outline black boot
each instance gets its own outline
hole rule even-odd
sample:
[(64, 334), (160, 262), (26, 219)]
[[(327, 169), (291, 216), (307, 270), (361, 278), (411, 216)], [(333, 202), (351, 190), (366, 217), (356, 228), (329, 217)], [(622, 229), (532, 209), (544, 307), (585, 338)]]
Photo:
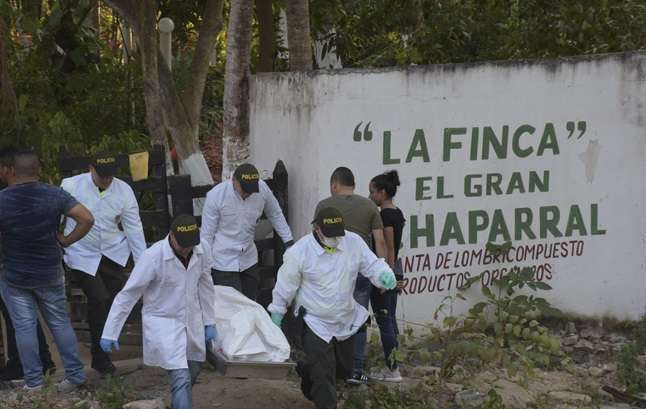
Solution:
[(99, 354), (93, 355), (92, 360), (91, 367), (103, 375), (114, 374), (116, 369), (108, 355), (104, 353), (105, 354)]
[(303, 362), (297, 362), (296, 371), (299, 376), (300, 376), (301, 380), (301, 390), (305, 398), (312, 401), (311, 391), (312, 385), (311, 378), (310, 380), (309, 374)]

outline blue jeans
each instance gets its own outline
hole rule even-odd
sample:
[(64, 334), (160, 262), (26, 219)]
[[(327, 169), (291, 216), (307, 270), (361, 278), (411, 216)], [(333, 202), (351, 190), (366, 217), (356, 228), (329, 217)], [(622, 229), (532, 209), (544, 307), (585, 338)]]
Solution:
[(373, 312), (380, 330), (380, 334), (386, 365), (392, 370), (397, 369), (397, 364), (390, 356), (393, 350), (398, 347), (397, 336), (399, 332), (397, 327), (396, 316), (397, 294), (397, 290), (390, 290), (383, 293), (377, 288), (373, 288), (370, 300)]
[(196, 380), (201, 370), (201, 363), (196, 361), (192, 361), (188, 360), (188, 368), (171, 370), (168, 370), (171, 384), (171, 409), (192, 409), (192, 387)]
[[(365, 352), (367, 339), (366, 324), (360, 328), (355, 337), (354, 363), (353, 370), (353, 374), (360, 374), (363, 372), (363, 368), (365, 357)], [(357, 279), (354, 294), (355, 301), (368, 310), (369, 307), (372, 285), (368, 278), (359, 275)]]
[(8, 310), (15, 328), (15, 335), (19, 354), (21, 359), (26, 385), (32, 387), (44, 384), (43, 370), (39, 353), (39, 347), (37, 333), (37, 317), (39, 309), (52, 334), (64, 366), (66, 379), (73, 384), (83, 384), (86, 380), (84, 366), (79, 357), (77, 339), (71, 324), (66, 307), (66, 301), (64, 283), (49, 287), (26, 289), (15, 287), (7, 283), (4, 279), (0, 279), (0, 283)]

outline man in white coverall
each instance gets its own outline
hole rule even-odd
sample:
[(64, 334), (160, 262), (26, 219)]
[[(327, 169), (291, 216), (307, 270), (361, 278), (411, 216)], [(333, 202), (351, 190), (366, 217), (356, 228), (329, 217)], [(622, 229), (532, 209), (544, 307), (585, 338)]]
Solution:
[(302, 389), (305, 397), (313, 401), (317, 409), (335, 409), (337, 403), (335, 379), (348, 377), (352, 369), (354, 342), (354, 336), (368, 318), (368, 311), (354, 300), (353, 293), (358, 273), (365, 276), (377, 287), (384, 289), (393, 289), (396, 285), (394, 273), (383, 259), (377, 258), (359, 235), (345, 230), (341, 212), (335, 208), (327, 207), (318, 211), (313, 222), (313, 232), (297, 241), (284, 255), (284, 262), (279, 271), (272, 302), (268, 308), (274, 323), (280, 326), (289, 305), (294, 301), (296, 311), (304, 312), (304, 321), (302, 343), (305, 354), (305, 362), (299, 362), (297, 369), (302, 379)]
[[(132, 188), (125, 182), (115, 177), (117, 166), (116, 158), (111, 155), (100, 154), (95, 157), (89, 167), (89, 172), (63, 179), (61, 187), (73, 196), (82, 204), (88, 208), (95, 218), (95, 223), (88, 234), (65, 250), (64, 261), (87, 297), (88, 317), (91, 338), (92, 368), (103, 374), (113, 373), (115, 369), (108, 354), (102, 351), (99, 344), (105, 321), (113, 299), (123, 287), (127, 278), (123, 270), (132, 252), (135, 265), (146, 248), (145, 239), (137, 201)], [(69, 233), (77, 223), (67, 218), (65, 232)]]
[(288, 248), (293, 242), (293, 237), (278, 202), (266, 183), (262, 181), (256, 168), (250, 164), (243, 164), (237, 167), (231, 180), (221, 182), (208, 192), (202, 215), (202, 239), (211, 247), (214, 264), (213, 275), (214, 284), (232, 287), (241, 292), (255, 302), (259, 283), (258, 254), (254, 241), (256, 225), (264, 212), (274, 228)]
[(118, 337), (127, 318), (136, 303), (143, 294), (142, 320), (144, 365), (161, 367), (167, 370), (170, 376), (172, 409), (192, 409), (192, 387), (206, 358), (206, 344), (216, 336), (214, 303), (215, 291), (212, 281), (210, 249), (201, 239), (196, 219), (189, 215), (179, 215), (173, 221), (169, 235), (146, 250), (130, 276), (122, 291), (116, 296), (106, 322), (101, 340), (101, 348), (107, 352), (119, 349)]

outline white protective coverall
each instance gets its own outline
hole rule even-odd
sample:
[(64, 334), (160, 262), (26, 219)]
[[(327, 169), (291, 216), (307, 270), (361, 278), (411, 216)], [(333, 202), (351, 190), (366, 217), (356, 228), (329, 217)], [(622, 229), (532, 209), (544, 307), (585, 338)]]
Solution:
[(175, 254), (167, 237), (146, 250), (132, 272), (125, 286), (115, 298), (105, 325), (102, 337), (109, 340), (117, 340), (125, 321), (139, 298), (143, 295), (142, 323), (144, 364), (151, 366), (158, 366), (168, 370), (188, 368), (187, 360), (203, 362), (206, 358), (204, 325), (215, 325), (214, 297), (215, 293), (211, 275), (212, 263), (208, 246), (203, 242), (195, 246), (187, 270)]
[(276, 285), (273, 291), (273, 299), (267, 310), (273, 313), (285, 314), (289, 305), (294, 299), (296, 312), (302, 305), (306, 311), (304, 319), (310, 329), (320, 338), (329, 343), (334, 336), (341, 341), (350, 337), (364, 324), (368, 317), (368, 311), (354, 300), (353, 294), (358, 273), (368, 278), (376, 287), (385, 288), (379, 278), (384, 271), (393, 274), (387, 263), (372, 252), (359, 235), (346, 231), (334, 253), (327, 253), (314, 237), (313, 233), (302, 238), (285, 252), (283, 264), (279, 270)]

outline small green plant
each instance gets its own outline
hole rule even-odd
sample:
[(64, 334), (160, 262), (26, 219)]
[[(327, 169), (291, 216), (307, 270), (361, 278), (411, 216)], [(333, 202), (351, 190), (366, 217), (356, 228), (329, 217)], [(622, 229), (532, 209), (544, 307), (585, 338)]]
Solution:
[(488, 392), (485, 400), (482, 406), (482, 409), (504, 409), (506, 408), (503, 401), (501, 395), (497, 393), (495, 389), (491, 388)]
[(634, 331), (635, 336), (633, 340), (622, 347), (617, 356), (617, 375), (620, 381), (626, 388), (629, 393), (646, 392), (646, 386), (644, 380), (646, 377), (646, 366), (640, 363), (638, 356), (646, 354), (646, 314), (642, 317)]
[[(536, 366), (546, 368), (551, 366), (554, 361), (553, 357), (563, 355), (559, 341), (550, 334), (548, 329), (539, 322), (540, 316), (559, 316), (561, 311), (551, 306), (546, 299), (536, 295), (536, 291), (547, 291), (552, 289), (549, 285), (536, 279), (533, 269), (517, 267), (509, 268), (501, 277), (493, 280), (489, 285), (485, 285), (481, 275), (471, 277), (456, 294), (445, 297), (434, 313), (435, 321), (441, 320), (444, 328), (432, 328), (432, 335), (447, 348), (442, 361), (440, 374), (443, 379), (454, 375), (454, 368), (459, 362), (468, 361), (488, 364), (495, 361), (503, 364), (511, 376), (520, 375), (521, 381), (526, 381)], [(453, 315), (453, 306), (458, 300), (465, 301), (471, 288), (477, 283), (481, 284), (480, 290), (485, 300), (472, 306), (467, 314)], [(501, 245), (488, 243), (486, 249), (494, 255), (502, 255), (511, 250), (511, 241)], [(467, 335), (479, 335), (477, 341)]]
[(130, 401), (132, 397), (132, 393), (130, 388), (127, 384), (123, 382), (122, 378), (109, 376), (102, 380), (96, 389), (94, 399), (99, 402), (102, 409), (120, 409), (122, 406)]
[[(552, 316), (561, 315), (559, 310), (551, 306), (545, 298), (538, 297), (533, 294), (518, 294), (522, 289), (529, 289), (535, 292), (541, 290), (551, 290), (551, 286), (536, 279), (533, 271), (530, 267), (521, 268), (516, 266), (509, 269), (508, 273), (492, 281), (491, 287), (481, 284), (481, 291), (487, 301), (476, 303), (469, 311), (469, 316), (476, 320), (485, 320), (493, 315), (494, 319), (492, 328), (494, 337), (500, 347), (513, 347), (518, 343), (527, 351), (532, 359), (543, 366), (548, 366), (550, 361), (548, 354), (559, 354), (561, 350), (560, 342), (550, 335), (548, 329), (540, 324), (537, 319), (542, 315)], [(511, 247), (508, 243), (499, 247), (489, 242), (486, 249), (494, 254), (508, 252)], [(479, 275), (467, 281), (463, 289), (466, 290), (482, 279)]]
[(357, 389), (355, 388), (348, 390), (347, 398), (343, 404), (343, 409), (368, 409), (372, 408), (387, 409), (432, 409), (438, 407), (432, 399), (433, 394), (427, 385), (422, 383), (410, 389), (404, 389), (392, 388), (382, 385), (376, 385), (368, 390)]

